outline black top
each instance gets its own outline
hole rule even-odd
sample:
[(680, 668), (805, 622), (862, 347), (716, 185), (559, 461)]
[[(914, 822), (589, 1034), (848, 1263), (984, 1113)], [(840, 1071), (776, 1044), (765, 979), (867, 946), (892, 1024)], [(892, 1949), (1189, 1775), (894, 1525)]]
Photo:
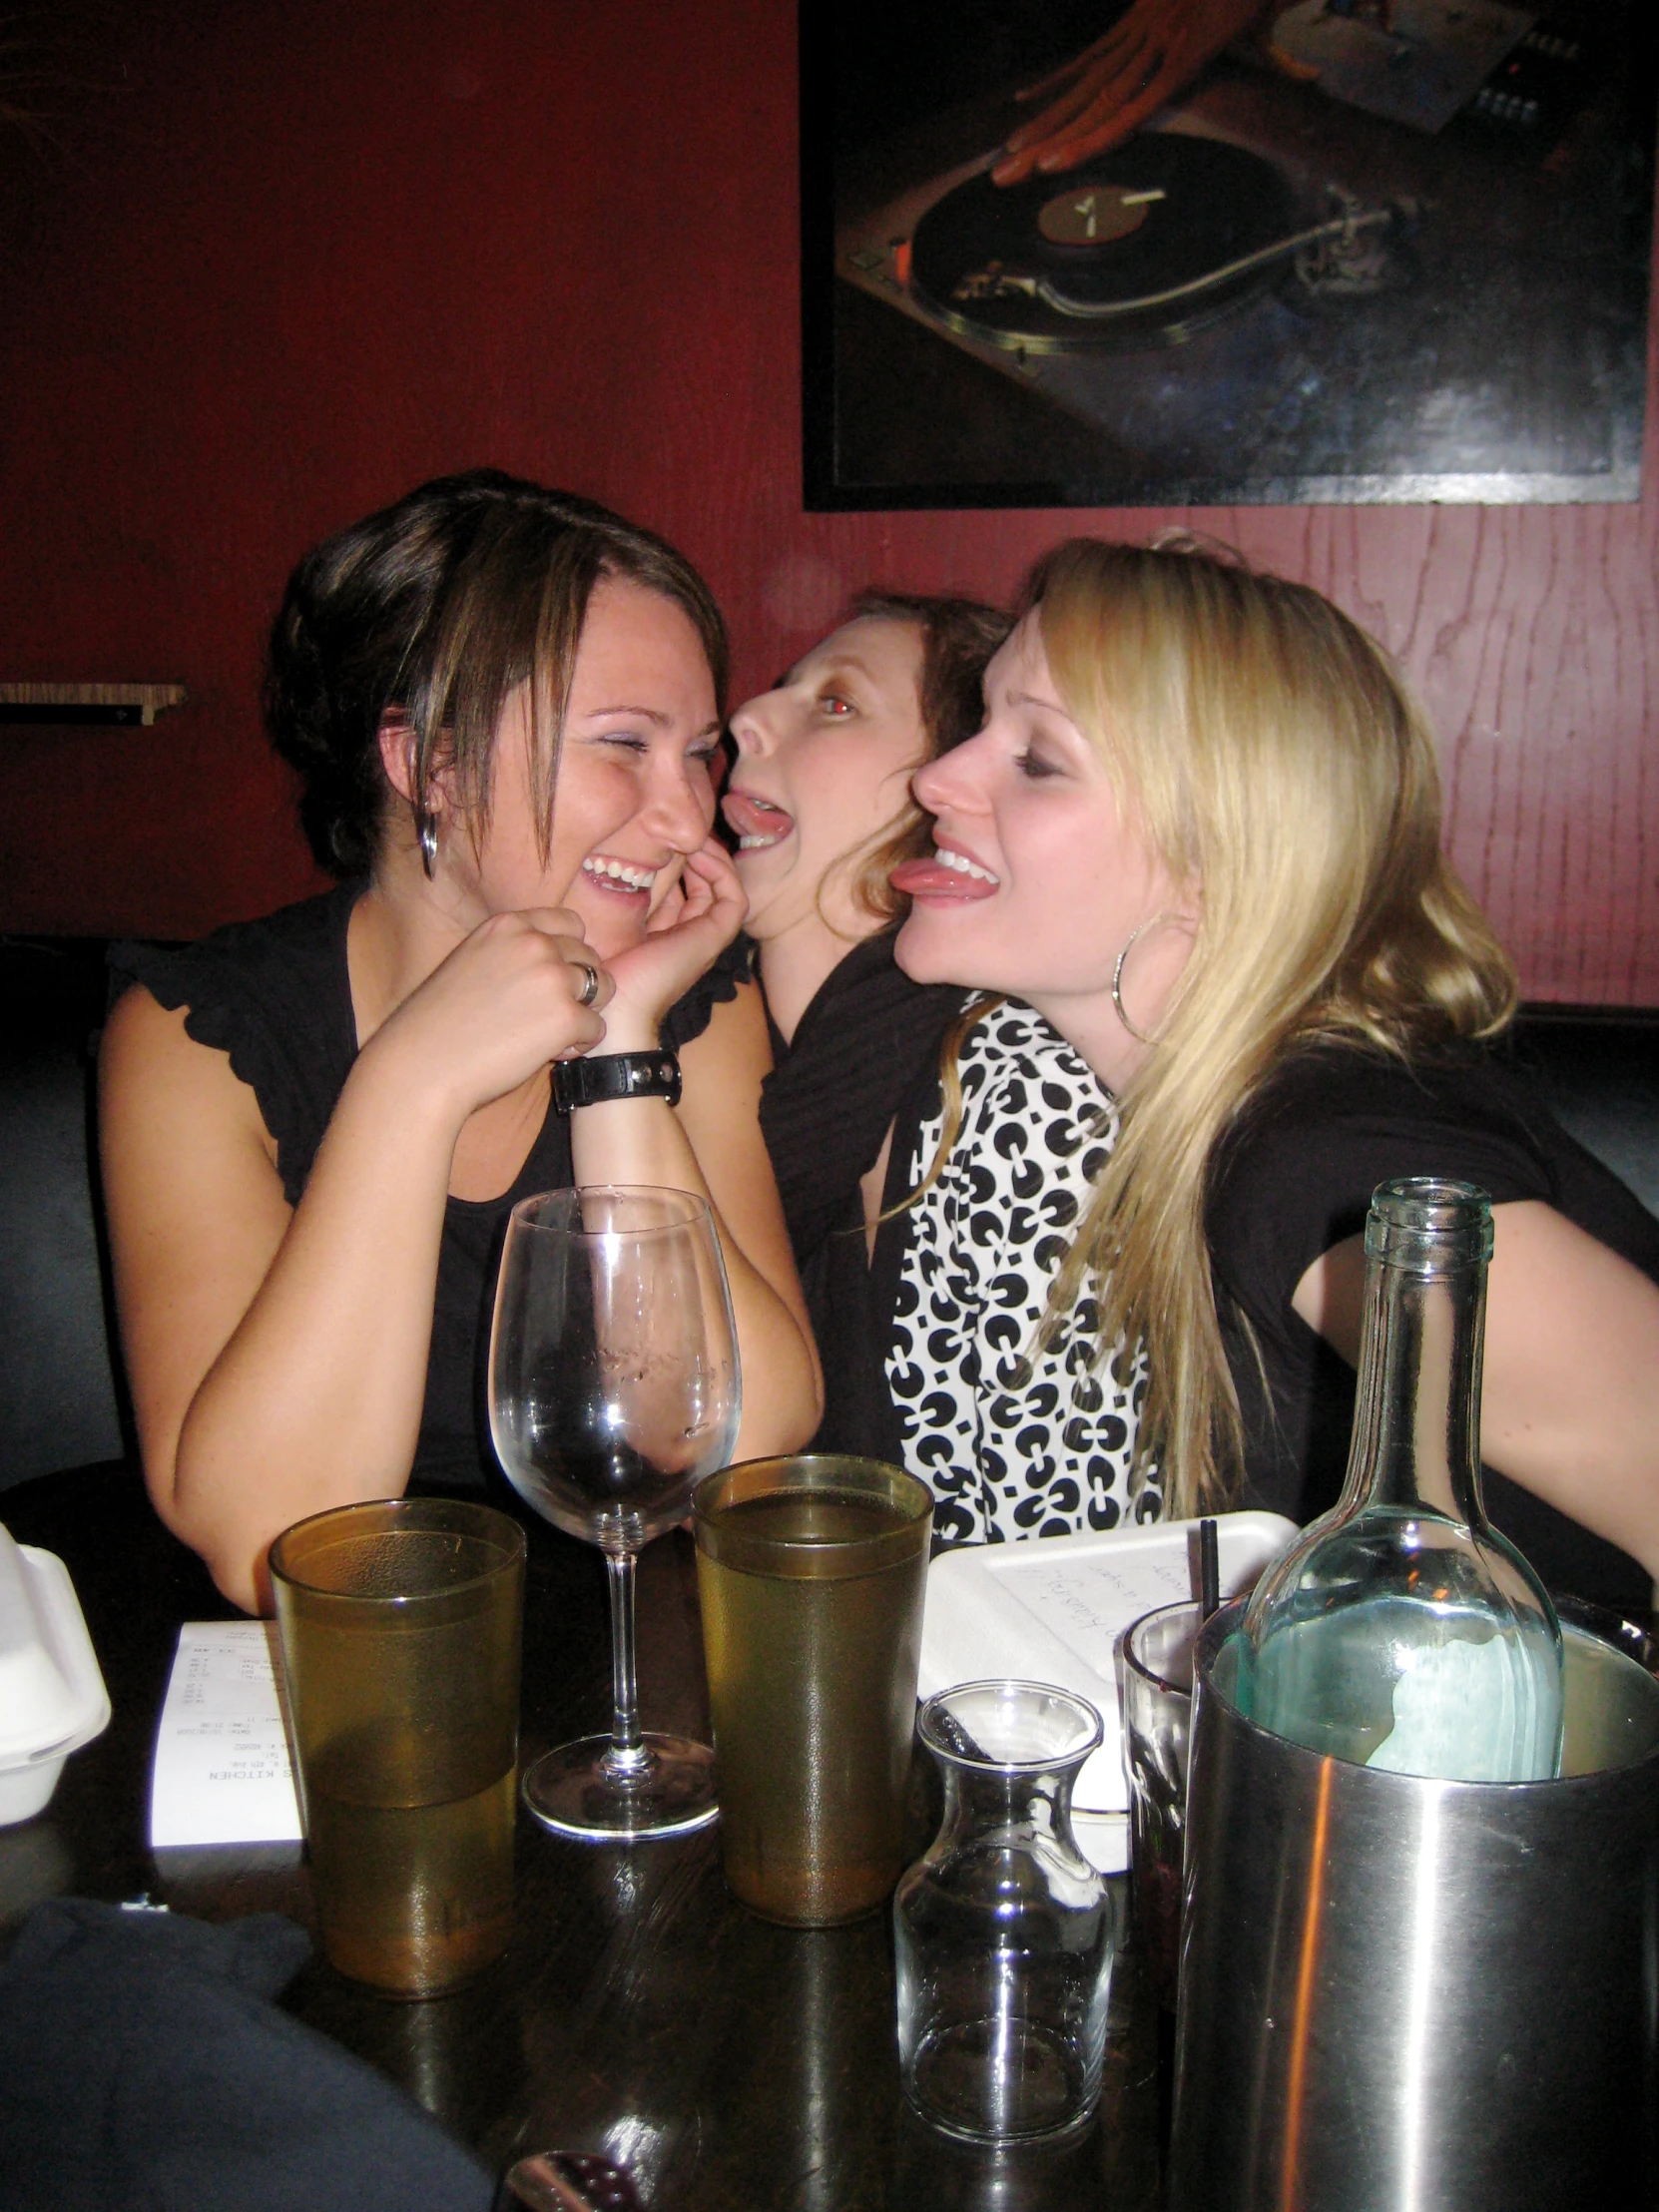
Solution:
[[(141, 981), (166, 1009), (188, 1006), (186, 1032), (199, 1043), (228, 1052), (233, 1072), (253, 1090), (277, 1154), (277, 1168), (288, 1203), (295, 1206), (358, 1049), (346, 951), (347, 923), (364, 886), (357, 880), (254, 922), (227, 926), (197, 944), (170, 950), (128, 941), (114, 944), (108, 956), (118, 982)], [(484, 1397), (484, 1371), (500, 1246), (510, 1209), (523, 1198), (572, 1183), (568, 1122), (550, 1106), (542, 1127), (509, 1191), (485, 1202), (448, 1198), (440, 1248), (425, 1398), (411, 1482), (448, 1489), (479, 1489), (491, 1457)], [(663, 1041), (675, 1050), (706, 1030), (715, 1002), (732, 999), (749, 972), (749, 949), (741, 938), (672, 1010), (664, 1022)]]
[(866, 1257), (861, 1183), (895, 1122), (883, 1205), (903, 1199), (908, 1159), (921, 1123), (938, 1104), (940, 1051), (945, 1031), (970, 995), (956, 986), (918, 986), (893, 965), (891, 931), (860, 943), (839, 962), (809, 1004), (789, 1045), (774, 1028), (775, 1071), (764, 1081), (760, 1121), (776, 1173), (795, 1256), (825, 1372), (826, 1409), (813, 1449), (865, 1454), (903, 1465), (902, 1437), (884, 1367), (909, 1215), (881, 1224), (872, 1263)]
[[(1319, 1255), (1363, 1231), (1373, 1189), (1384, 1179), (1429, 1175), (1469, 1182), (1487, 1191), (1494, 1205), (1540, 1199), (1659, 1282), (1659, 1222), (1551, 1117), (1524, 1076), (1474, 1045), (1423, 1055), (1411, 1064), (1362, 1044), (1332, 1042), (1298, 1050), (1271, 1076), (1217, 1152), (1206, 1216), (1218, 1316), (1246, 1426), (1247, 1503), (1307, 1521), (1334, 1503), (1342, 1485), (1355, 1405), (1356, 1373), (1290, 1306), (1297, 1284)], [(1491, 1517), (1519, 1542), (1547, 1582), (1605, 1602), (1647, 1607), (1648, 1577), (1635, 1563), (1488, 1470), (1485, 1483)], [(1266, 1399), (1242, 1321), (1253, 1328), (1269, 1385)]]

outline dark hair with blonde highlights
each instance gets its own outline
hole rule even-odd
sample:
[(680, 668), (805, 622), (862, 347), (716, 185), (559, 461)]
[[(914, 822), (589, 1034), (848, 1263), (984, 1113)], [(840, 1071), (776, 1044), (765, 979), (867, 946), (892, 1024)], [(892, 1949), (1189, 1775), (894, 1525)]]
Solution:
[(266, 719), (275, 749), (300, 775), (300, 818), (317, 862), (337, 876), (366, 872), (379, 855), (388, 798), (378, 736), (387, 713), (406, 716), (413, 738), (413, 805), (422, 812), (435, 770), (452, 775), (460, 815), (475, 838), (488, 822), (496, 735), (507, 696), (521, 683), (530, 684), (532, 785), (544, 856), (550, 839), (560, 734), (579, 640), (593, 588), (606, 576), (627, 579), (680, 606), (698, 633), (721, 701), (729, 658), (724, 624), (712, 594), (693, 566), (664, 541), (594, 502), (485, 468), (431, 481), (312, 549), (291, 573), (272, 634), (265, 691)]

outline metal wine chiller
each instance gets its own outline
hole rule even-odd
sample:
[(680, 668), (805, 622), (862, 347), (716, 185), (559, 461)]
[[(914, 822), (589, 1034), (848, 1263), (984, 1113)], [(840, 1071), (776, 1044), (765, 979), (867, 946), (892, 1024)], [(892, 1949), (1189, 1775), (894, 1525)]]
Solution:
[(1169, 2203), (1175, 2212), (1535, 2212), (1659, 2202), (1659, 1683), (1611, 1644), (1565, 1623), (1566, 1714), (1562, 1779), (1510, 1785), (1420, 1780), (1320, 1756), (1243, 1720), (1231, 1700), (1238, 1602), (1212, 1617), (1197, 1646)]

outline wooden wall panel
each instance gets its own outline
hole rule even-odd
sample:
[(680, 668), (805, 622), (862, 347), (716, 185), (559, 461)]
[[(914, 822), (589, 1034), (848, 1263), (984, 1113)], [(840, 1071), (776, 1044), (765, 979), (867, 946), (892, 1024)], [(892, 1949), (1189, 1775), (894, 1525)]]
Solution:
[(288, 564), (316, 536), (425, 476), (485, 459), (601, 496), (667, 532), (705, 566), (732, 618), (740, 689), (761, 686), (871, 581), (1002, 595), (1054, 537), (1087, 528), (1127, 538), (1186, 522), (1327, 591), (1397, 653), (1426, 698), (1443, 746), (1450, 847), (1541, 998), (1659, 1005), (1659, 605), (1654, 468), (1639, 508), (1409, 508), (806, 515), (800, 500), (794, 8), (777, 0), (504, 0), (495, 8), (385, 0), (131, 0), (100, 32), (103, 92), (83, 100), (45, 156), (0, 148), (0, 679), (179, 679), (192, 703), (151, 730), (0, 735), (0, 928), (193, 932), (304, 892), (315, 881), (257, 721), (260, 643)]

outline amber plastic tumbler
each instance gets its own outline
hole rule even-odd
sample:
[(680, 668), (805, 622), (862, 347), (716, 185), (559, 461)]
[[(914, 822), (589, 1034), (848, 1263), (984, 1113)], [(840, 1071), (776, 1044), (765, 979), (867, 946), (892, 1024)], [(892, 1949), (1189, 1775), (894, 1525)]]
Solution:
[(437, 1498), (364, 1503), (310, 1516), (279, 1535), (270, 1555), (314, 1894), (324, 1953), (341, 1973), (391, 1993), (414, 1998), (438, 1994), (471, 1978), (502, 1953), (510, 1935), (525, 1538), (516, 1522), (487, 1505)]
[(861, 1458), (810, 1455), (742, 1463), (704, 1479), (693, 1496), (725, 1872), (735, 1895), (763, 1917), (792, 1925), (827, 1926), (857, 1918), (881, 1905), (901, 1872), (904, 1798), (911, 1754), (932, 1498), (924, 1483), (894, 1467)]

